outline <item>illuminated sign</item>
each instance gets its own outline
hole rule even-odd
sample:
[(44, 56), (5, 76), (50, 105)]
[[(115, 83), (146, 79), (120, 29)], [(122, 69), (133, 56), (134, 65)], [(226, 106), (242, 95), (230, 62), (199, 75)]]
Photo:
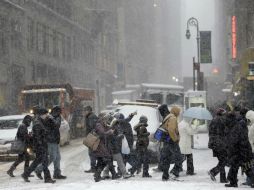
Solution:
[(237, 41), (236, 26), (236, 16), (232, 16), (231, 20), (231, 24), (232, 28), (231, 27), (232, 39), (232, 59), (236, 59), (237, 55)]

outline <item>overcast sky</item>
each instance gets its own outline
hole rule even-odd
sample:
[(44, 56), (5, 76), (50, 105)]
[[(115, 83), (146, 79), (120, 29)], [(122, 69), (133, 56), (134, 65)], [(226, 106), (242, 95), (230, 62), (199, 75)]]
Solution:
[[(195, 27), (191, 27), (191, 37), (188, 41), (185, 36), (187, 20), (192, 17), (194, 17), (198, 19), (199, 23), (199, 27), (200, 31), (205, 30), (203, 31), (210, 30), (212, 31), (212, 44), (213, 42), (214, 17), (214, 0), (182, 0), (182, 55), (182, 64), (183, 76), (192, 76), (192, 58), (193, 56), (197, 57), (197, 48), (196, 33), (196, 29)], [(205, 75), (207, 76), (211, 70), (211, 64), (207, 65), (207, 64), (201, 66), (201, 71), (205, 71)]]

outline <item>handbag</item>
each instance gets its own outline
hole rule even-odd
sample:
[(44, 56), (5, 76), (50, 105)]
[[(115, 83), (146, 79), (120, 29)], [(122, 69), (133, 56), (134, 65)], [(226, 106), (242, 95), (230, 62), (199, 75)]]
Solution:
[(16, 136), (15, 139), (11, 144), (11, 148), (10, 152), (14, 154), (22, 154), (25, 150), (25, 143), (22, 141), (18, 139), (17, 138)]
[(156, 131), (154, 135), (154, 137), (157, 141), (161, 141), (166, 142), (164, 141), (168, 142), (170, 141), (170, 137), (167, 131), (161, 126), (162, 127), (159, 127)]
[(125, 136), (124, 137), (122, 140), (122, 145), (121, 150), (122, 154), (130, 154), (130, 149), (128, 143), (128, 142)]
[(91, 132), (84, 138), (83, 143), (83, 144), (94, 151), (97, 150), (98, 147), (100, 142), (100, 138), (95, 132)]

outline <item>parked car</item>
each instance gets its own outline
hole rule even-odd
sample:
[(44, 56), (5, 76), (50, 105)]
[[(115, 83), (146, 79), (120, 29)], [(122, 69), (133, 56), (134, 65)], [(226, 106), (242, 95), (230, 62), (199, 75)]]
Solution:
[[(15, 138), (18, 128), (19, 124), (21, 124), (25, 116), (26, 115), (11, 115), (9, 116), (4, 116), (0, 117), (0, 154), (7, 154), (10, 149), (11, 143)], [(60, 130), (60, 134), (61, 134), (60, 144), (61, 146), (69, 143), (70, 141), (70, 128), (68, 123), (63, 117), (62, 119)], [(28, 131), (32, 131), (32, 123), (31, 125), (28, 129)]]
[[(124, 105), (119, 107), (114, 111), (117, 113), (121, 113), (126, 117), (124, 118), (128, 117), (129, 114), (134, 112), (137, 111), (137, 113), (130, 122), (130, 123), (133, 129), (135, 125), (138, 124), (140, 116), (143, 115), (145, 115), (148, 119), (148, 125), (147, 129), (150, 133), (149, 140), (150, 138), (150, 142), (148, 148), (152, 158), (152, 160), (157, 160), (159, 156), (159, 144), (154, 138), (154, 134), (159, 126), (160, 126), (161, 120), (160, 114), (159, 113), (157, 108), (153, 107), (138, 105)], [(136, 131), (133, 130), (133, 133), (136, 140)]]

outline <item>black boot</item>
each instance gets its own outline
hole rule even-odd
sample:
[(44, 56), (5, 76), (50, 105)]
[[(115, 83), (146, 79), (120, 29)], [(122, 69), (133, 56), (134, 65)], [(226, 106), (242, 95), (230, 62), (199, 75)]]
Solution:
[(112, 176), (112, 180), (116, 179), (121, 178), (121, 175), (119, 175), (116, 173), (114, 168), (110, 169), (110, 171)]
[(228, 183), (228, 180), (226, 178), (226, 173), (220, 173), (220, 183)]
[(47, 183), (52, 183), (52, 184), (56, 182), (56, 181), (50, 178), (47, 178), (47, 180), (46, 178), (44, 182)]
[(99, 182), (99, 181), (103, 180), (101, 176), (101, 171), (100, 170), (96, 170), (94, 174), (94, 178), (95, 182)]
[(214, 175), (212, 171), (208, 171), (208, 175), (209, 175), (212, 181), (216, 181), (215, 175)]
[(169, 180), (169, 174), (167, 174), (163, 173), (162, 177), (162, 181), (166, 181)]
[(14, 165), (13, 167), (12, 165), (11, 167), (7, 172), (7, 174), (11, 177), (15, 177), (13, 173), (13, 172), (15, 169)]
[(43, 178), (40, 172), (36, 171), (35, 172), (36, 176), (41, 180), (43, 180)]
[(225, 187), (238, 187), (238, 184), (236, 183), (228, 183), (230, 184), (225, 184)]
[(147, 172), (146, 172), (144, 173), (143, 173), (142, 177), (147, 178), (153, 177)]
[(26, 182), (30, 182), (30, 181), (27, 176), (26, 177), (23, 173), (21, 176), (24, 180)]
[(56, 179), (66, 179), (67, 177), (60, 174), (58, 175), (54, 175), (53, 178)]

